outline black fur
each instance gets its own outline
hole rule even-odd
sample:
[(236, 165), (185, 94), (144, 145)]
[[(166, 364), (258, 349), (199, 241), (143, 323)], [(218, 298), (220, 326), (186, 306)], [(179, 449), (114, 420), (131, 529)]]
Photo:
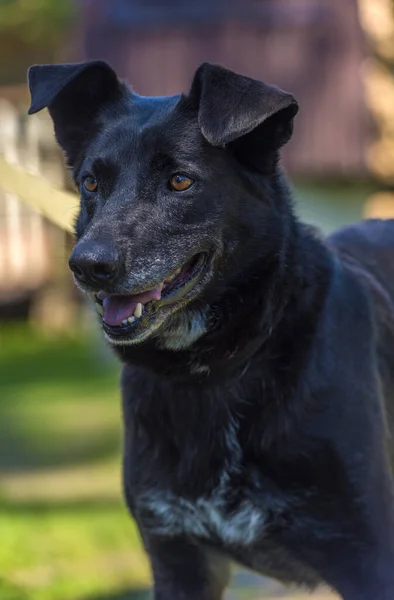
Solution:
[[(325, 240), (294, 217), (290, 191), (278, 165), (278, 149), (290, 138), (297, 105), (293, 97), (273, 87), (207, 64), (199, 67), (188, 95), (170, 98), (141, 98), (128, 89), (105, 63), (77, 65), (31, 67), (32, 113), (48, 105), (58, 141), (65, 151), (81, 191), (81, 210), (76, 227), (77, 241), (74, 257), (83, 253), (93, 265), (111, 251), (116, 258), (116, 275), (100, 286), (88, 277), (80, 284), (85, 291), (132, 295), (151, 288), (199, 252), (208, 257), (204, 280), (186, 300), (164, 318), (158, 310), (158, 326), (138, 343), (114, 347), (124, 363), (122, 379), (125, 430), (124, 481), (127, 503), (137, 521), (153, 567), (156, 600), (219, 600), (227, 583), (229, 559), (287, 582), (310, 586), (325, 581), (346, 600), (392, 600), (394, 596), (394, 521), (392, 459), (394, 296), (394, 221), (369, 221), (342, 230)], [(170, 191), (168, 180), (180, 171), (196, 181), (185, 193)], [(99, 184), (97, 195), (86, 194), (81, 183), (85, 174), (93, 174)], [(151, 321), (142, 321), (136, 335), (142, 335)]]

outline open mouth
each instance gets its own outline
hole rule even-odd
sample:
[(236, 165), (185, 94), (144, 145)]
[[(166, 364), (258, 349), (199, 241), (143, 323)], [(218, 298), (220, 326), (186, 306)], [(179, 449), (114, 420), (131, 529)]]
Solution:
[(112, 295), (101, 291), (94, 295), (97, 311), (101, 316), (104, 330), (110, 341), (120, 343), (125, 340), (132, 340), (139, 341), (135, 338), (145, 338), (150, 331), (157, 328), (169, 314), (196, 294), (207, 270), (207, 254), (199, 253), (182, 266), (178, 268), (156, 286), (139, 294), (133, 295)]

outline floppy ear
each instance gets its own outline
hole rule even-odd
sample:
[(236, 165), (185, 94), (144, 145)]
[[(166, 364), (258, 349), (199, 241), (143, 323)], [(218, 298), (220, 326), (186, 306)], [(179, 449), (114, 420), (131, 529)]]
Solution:
[(262, 142), (266, 147), (270, 146), (273, 150), (277, 150), (290, 139), (292, 133), (293, 119), (298, 110), (298, 104), (292, 95), (270, 85), (235, 73), (219, 66), (204, 63), (197, 70), (191, 87), (190, 98), (198, 105), (198, 120), (202, 133), (209, 143), (215, 146), (224, 147), (259, 128)]
[(108, 103), (122, 98), (127, 88), (118, 79), (114, 71), (106, 62), (98, 61), (75, 64), (53, 65), (38, 65), (30, 67), (28, 74), (28, 79), (31, 96), (31, 105), (28, 114), (33, 114), (47, 107), (54, 123), (55, 134), (58, 142), (65, 151), (69, 164), (73, 165), (78, 155), (91, 135), (95, 132), (97, 125), (96, 119), (100, 110)]

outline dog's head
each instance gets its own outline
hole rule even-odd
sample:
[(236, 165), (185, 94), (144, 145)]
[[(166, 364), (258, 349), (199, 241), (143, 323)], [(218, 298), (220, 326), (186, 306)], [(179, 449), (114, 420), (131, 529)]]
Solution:
[(293, 120), (298, 108), (293, 96), (279, 89), (209, 64), (203, 64), (197, 71), (188, 94), (173, 97), (153, 98), (139, 96), (118, 80), (114, 71), (103, 61), (82, 64), (33, 66), (28, 72), (32, 101), (30, 115), (47, 107), (53, 120), (56, 136), (65, 153), (81, 196), (81, 208), (76, 227), (77, 242), (69, 262), (78, 286), (91, 295), (102, 318), (102, 325), (107, 339), (114, 345), (136, 344), (155, 336), (170, 347), (185, 347), (193, 343), (206, 329), (208, 308), (224, 288), (223, 283), (238, 278), (250, 258), (276, 250), (271, 224), (280, 221), (281, 206), (277, 204), (272, 192), (277, 182), (278, 149), (291, 137)]

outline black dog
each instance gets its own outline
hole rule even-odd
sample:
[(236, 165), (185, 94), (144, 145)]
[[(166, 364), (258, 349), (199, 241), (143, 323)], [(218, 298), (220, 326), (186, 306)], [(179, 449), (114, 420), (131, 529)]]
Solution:
[(344, 229), (325, 241), (294, 217), (290, 192), (278, 165), (279, 148), (290, 139), (297, 104), (292, 96), (276, 88), (205, 63), (197, 70), (189, 94), (163, 98), (141, 98), (120, 82), (108, 64), (97, 62), (74, 65), (37, 66), (30, 68), (31, 114), (48, 106), (59, 144), (63, 147), (81, 194), (81, 211), (76, 225), (77, 243), (69, 263), (78, 285), (96, 301), (104, 334), (124, 362), (122, 378), (125, 428), (124, 483), (128, 505), (138, 524), (153, 567), (156, 600), (219, 600), (227, 583), (230, 560), (284, 581), (313, 587), (323, 580), (347, 600), (394, 600), (394, 512), (389, 421), (394, 409), (389, 403), (394, 380), (394, 221), (370, 221)]

